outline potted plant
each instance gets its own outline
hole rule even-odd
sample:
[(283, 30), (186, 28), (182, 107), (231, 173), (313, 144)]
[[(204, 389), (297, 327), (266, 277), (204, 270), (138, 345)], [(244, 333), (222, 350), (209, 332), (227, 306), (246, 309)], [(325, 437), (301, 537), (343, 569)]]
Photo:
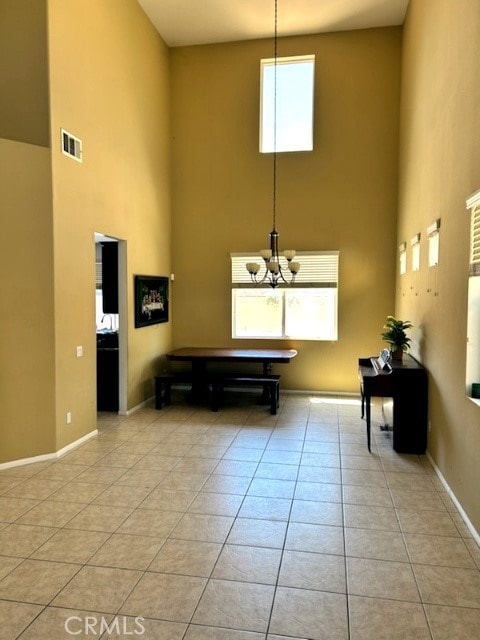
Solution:
[(409, 321), (405, 321), (399, 320), (392, 316), (387, 316), (387, 321), (383, 328), (384, 330), (381, 335), (382, 339), (390, 345), (390, 350), (392, 359), (397, 360), (402, 360), (403, 353), (408, 350), (410, 343), (410, 338), (407, 337), (406, 331), (413, 326)]

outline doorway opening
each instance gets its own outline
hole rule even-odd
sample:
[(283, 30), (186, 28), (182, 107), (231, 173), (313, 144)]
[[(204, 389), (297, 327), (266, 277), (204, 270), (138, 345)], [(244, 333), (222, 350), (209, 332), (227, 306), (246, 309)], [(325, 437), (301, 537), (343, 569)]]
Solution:
[(97, 374), (96, 378), (97, 398), (97, 412), (107, 412), (126, 413), (127, 404), (126, 391), (127, 387), (126, 382), (127, 375), (126, 366), (126, 259), (126, 244), (123, 240), (95, 232), (95, 265), (96, 269), (95, 296), (95, 317)]

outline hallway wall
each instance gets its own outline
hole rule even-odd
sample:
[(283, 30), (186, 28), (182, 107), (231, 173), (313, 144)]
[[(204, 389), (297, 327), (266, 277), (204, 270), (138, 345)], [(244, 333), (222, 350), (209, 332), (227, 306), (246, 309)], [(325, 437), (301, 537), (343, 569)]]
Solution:
[[(480, 3), (476, 0), (411, 0), (404, 31), (402, 70), (398, 244), (421, 232), (421, 268), (417, 273), (397, 274), (396, 315), (413, 323), (413, 353), (418, 355), (429, 371), (430, 415), (429, 452), (477, 530), (480, 531), (480, 502), (478, 496), (480, 481), (480, 408), (466, 397), (466, 339), (470, 217), (465, 207), (466, 198), (480, 188), (480, 43), (478, 37), (480, 29)], [(440, 261), (438, 267), (428, 267), (427, 227), (437, 218), (441, 218), (440, 237)]]
[(47, 9), (47, 0), (0, 0), (0, 137), (47, 147), (50, 141), (49, 130), (48, 64)]
[[(132, 408), (152, 396), (155, 362), (170, 346), (172, 322), (135, 330), (133, 312), (133, 274), (164, 275), (170, 274), (169, 68), (169, 51), (136, 2), (111, 0), (50, 0), (49, 5), (49, 31), (52, 167), (54, 190), (53, 219), (55, 243), (55, 306), (57, 448), (95, 428), (96, 416), (94, 289), (95, 285), (95, 258), (94, 231), (127, 241), (128, 336), (128, 407)], [(61, 126), (83, 140), (83, 164), (78, 163), (60, 154), (59, 139)], [(84, 358), (76, 358), (75, 345), (84, 345)], [(67, 410), (73, 413), (72, 425), (64, 424)], [(88, 48), (84, 44), (88, 33)]]
[[(10, 30), (22, 22), (30, 36), (3, 40), (0, 51), (10, 54), (10, 64), (0, 63), (0, 78), (7, 87), (9, 74), (18, 75), (28, 84), (30, 72), (41, 77), (32, 78), (30, 104), (38, 106), (38, 115), (18, 108), (19, 95), (12, 90), (12, 102), (7, 109), (0, 104), (1, 134), (33, 144), (0, 140), (0, 203), (2, 214), (2, 291), (7, 302), (1, 316), (0, 463), (57, 451), (96, 429), (95, 248), (94, 231), (126, 240), (128, 315), (126, 334), (128, 373), (128, 410), (142, 403), (153, 395), (153, 375), (171, 344), (171, 323), (134, 329), (133, 298), (134, 274), (167, 275), (171, 272), (169, 50), (135, 0), (49, 0), (18, 1), (0, 0), (0, 15)], [(83, 140), (83, 163), (61, 154), (61, 127)], [(83, 346), (83, 357), (77, 357), (77, 346)], [(49, 108), (44, 109), (44, 96), (49, 96)], [(66, 423), (67, 411), (72, 415), (71, 425)]]
[(51, 154), (48, 148), (0, 138), (0, 202), (2, 225), (0, 237), (0, 295), (1, 299), (0, 324), (0, 463), (52, 452), (55, 447), (55, 403), (54, 399), (55, 369), (53, 263), (51, 169)]

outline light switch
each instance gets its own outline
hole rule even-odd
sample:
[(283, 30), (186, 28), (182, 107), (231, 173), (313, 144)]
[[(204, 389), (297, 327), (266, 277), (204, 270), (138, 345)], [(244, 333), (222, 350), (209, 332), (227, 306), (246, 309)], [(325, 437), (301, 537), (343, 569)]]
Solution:
[(76, 349), (76, 353), (77, 357), (82, 357), (83, 355), (83, 346), (77, 346)]

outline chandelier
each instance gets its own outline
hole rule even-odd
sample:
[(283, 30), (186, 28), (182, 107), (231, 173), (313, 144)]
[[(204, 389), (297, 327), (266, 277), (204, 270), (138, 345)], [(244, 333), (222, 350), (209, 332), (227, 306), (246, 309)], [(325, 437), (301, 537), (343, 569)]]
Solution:
[[(264, 270), (261, 274), (262, 266), (255, 262), (250, 262), (245, 265), (254, 284), (266, 284), (274, 288), (281, 283), (294, 285), (295, 277), (300, 268), (300, 263), (293, 260), (296, 254), (295, 250), (291, 249), (285, 250), (280, 254), (278, 248), (278, 241), (279, 235), (276, 229), (276, 198), (277, 176), (277, 107), (277, 67), (278, 35), (278, 17), (277, 0), (275, 0), (274, 41), (274, 89), (273, 112), (273, 221), (272, 230), (269, 235), (269, 248), (260, 250), (259, 253), (264, 262)], [(289, 272), (287, 273), (282, 268), (280, 261), (280, 255), (286, 259)]]

